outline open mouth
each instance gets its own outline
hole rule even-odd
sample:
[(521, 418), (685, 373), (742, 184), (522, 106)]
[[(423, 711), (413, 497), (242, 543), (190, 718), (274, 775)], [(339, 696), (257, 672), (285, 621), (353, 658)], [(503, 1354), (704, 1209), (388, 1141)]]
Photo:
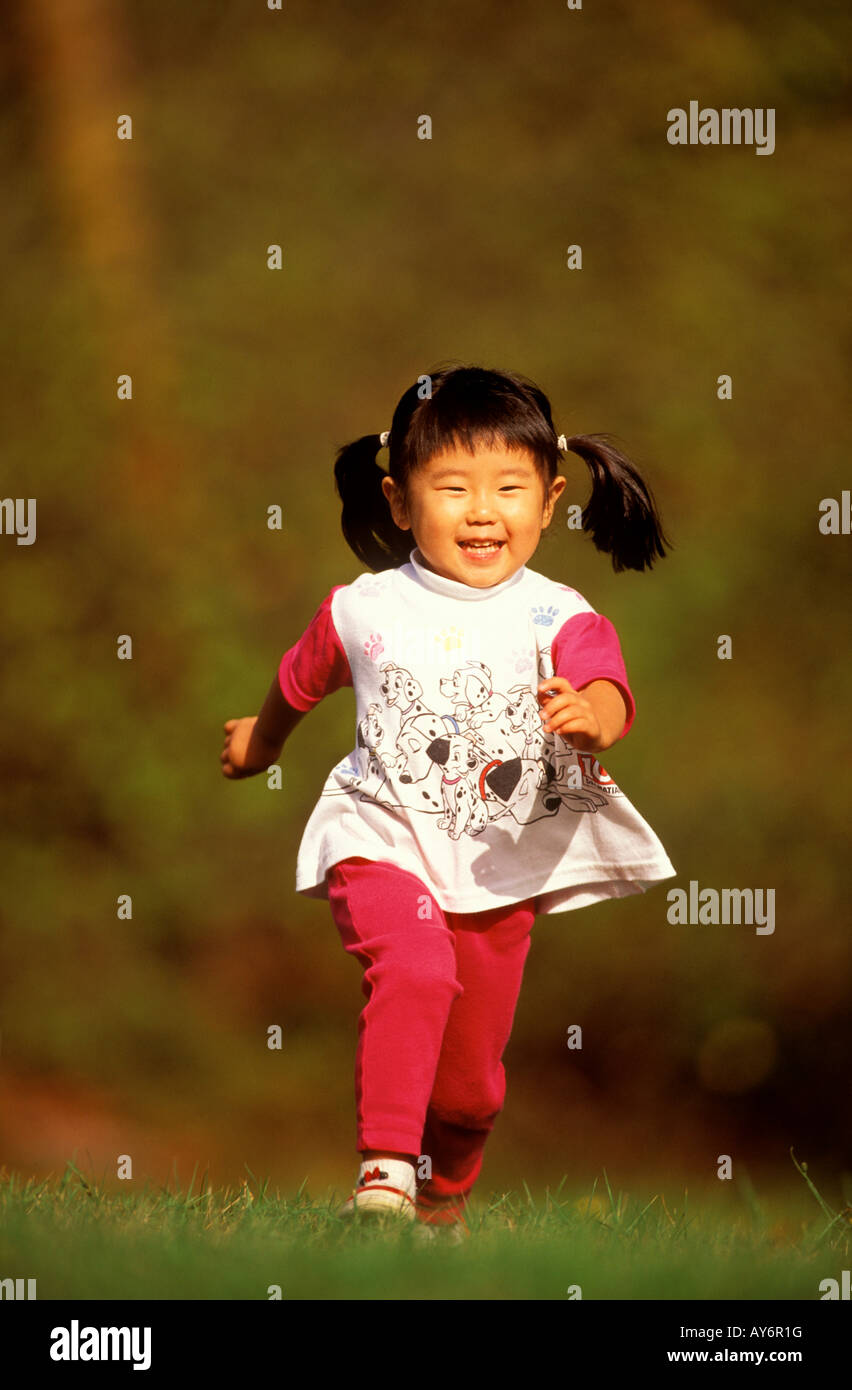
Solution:
[(467, 554), (476, 557), (486, 558), (490, 556), (498, 554), (505, 542), (501, 541), (461, 541), (456, 544)]

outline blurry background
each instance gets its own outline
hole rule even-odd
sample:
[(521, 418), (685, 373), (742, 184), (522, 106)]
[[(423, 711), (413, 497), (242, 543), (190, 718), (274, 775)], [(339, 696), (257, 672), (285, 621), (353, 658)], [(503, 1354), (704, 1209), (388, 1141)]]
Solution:
[[(13, 0), (2, 53), (2, 496), (38, 499), (36, 544), (0, 537), (2, 872), (0, 895), (0, 1165), (42, 1174), (75, 1160), (114, 1175), (117, 1154), (132, 1153), (135, 1176), (189, 1178), (196, 1159), (221, 1183), (251, 1170), (289, 1188), (347, 1187), (356, 1168), (353, 1066), (362, 977), (341, 946), (326, 905), (294, 893), (298, 839), (330, 768), (354, 746), (354, 695), (341, 690), (305, 718), (283, 751), (284, 790), (221, 777), (222, 722), (257, 711), (279, 663), (330, 588), (362, 571), (341, 537), (331, 463), (340, 443), (389, 426), (397, 399), (420, 373), (447, 359), (521, 370), (550, 394), (557, 431), (610, 431), (647, 475), (676, 549), (652, 574), (620, 574), (564, 521), (567, 504), (587, 498), (586, 468), (569, 456), (567, 490), (531, 566), (578, 589), (617, 625), (639, 710), (634, 730), (604, 761), (667, 847), (680, 876), (642, 896), (538, 920), (507, 1062), (508, 1098), (486, 1152), (483, 1189), (549, 1182), (588, 1185), (603, 1165), (615, 1181), (714, 1185), (718, 1153), (763, 1182), (795, 1182), (789, 1146), (835, 1199), (852, 1162), (848, 1082), (850, 1023), (848, 538), (819, 533), (819, 501), (848, 487), (850, 12), (840, 3), (760, 5), (756, 0), (660, 0), (655, 6), (456, 3), (204, 3)], [(776, 149), (669, 146), (666, 112), (695, 98), (704, 107), (776, 108)], [(694, 879), (703, 887), (775, 888), (776, 928), (669, 925), (666, 891)], [(116, 377), (132, 374), (133, 402), (116, 400)], [(133, 635), (133, 662), (115, 659), (119, 634)], [(283, 271), (266, 269), (268, 244), (283, 245)], [(566, 1029), (582, 1024), (584, 1051), (566, 1049)], [(716, 659), (719, 634), (733, 636), (733, 661)], [(715, 398), (719, 374), (732, 374), (733, 400)], [(116, 919), (116, 898), (132, 894), (133, 920)], [(267, 530), (267, 507), (283, 507), (284, 531)], [(583, 246), (583, 271), (565, 268), (570, 244)], [(433, 140), (416, 139), (420, 114), (432, 115)], [(133, 141), (115, 138), (122, 114), (133, 116)], [(283, 1050), (266, 1048), (271, 1023), (284, 1028)]]

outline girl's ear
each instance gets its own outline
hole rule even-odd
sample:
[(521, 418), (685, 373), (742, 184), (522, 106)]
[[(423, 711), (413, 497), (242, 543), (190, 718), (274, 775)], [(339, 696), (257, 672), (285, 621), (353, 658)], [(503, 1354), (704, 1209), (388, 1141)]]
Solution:
[(567, 484), (567, 479), (561, 475), (557, 475), (550, 486), (549, 493), (545, 506), (542, 524), (543, 529), (548, 526), (552, 518), (556, 502)]
[(395, 482), (392, 478), (386, 476), (381, 482), (382, 490), (389, 504), (394, 524), (401, 529), (408, 529), (409, 525), (403, 500)]

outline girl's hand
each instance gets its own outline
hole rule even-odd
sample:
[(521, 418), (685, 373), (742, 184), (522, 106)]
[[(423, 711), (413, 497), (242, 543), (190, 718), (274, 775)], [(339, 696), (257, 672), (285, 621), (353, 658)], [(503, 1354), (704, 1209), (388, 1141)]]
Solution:
[[(543, 726), (545, 730), (560, 734), (567, 742), (586, 751), (597, 751), (605, 746), (602, 741), (603, 732), (600, 720), (592, 702), (581, 693), (575, 690), (565, 677), (554, 676), (538, 685), (538, 697), (543, 709)], [(549, 699), (548, 692), (557, 692)]]
[(229, 720), (224, 724), (225, 736), (224, 746), (220, 758), (223, 775), (235, 779), (251, 776), (266, 770), (280, 755), (282, 745), (277, 746), (261, 736), (256, 729), (258, 716)]

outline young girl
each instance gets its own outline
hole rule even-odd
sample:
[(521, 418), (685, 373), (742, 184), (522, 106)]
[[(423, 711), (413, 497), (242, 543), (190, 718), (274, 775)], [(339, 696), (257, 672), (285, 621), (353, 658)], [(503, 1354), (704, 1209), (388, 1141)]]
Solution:
[[(243, 777), (266, 770), (303, 714), (340, 686), (353, 685), (357, 707), (354, 750), (331, 770), (304, 832), (297, 859), (296, 892), (327, 899), (345, 948), (364, 967), (355, 1074), (360, 1172), (341, 1213), (397, 1211), (411, 1219), (464, 1228), (464, 1206), (480, 1171), (485, 1141), (503, 1104), (506, 1086), (502, 1056), (510, 1035), (534, 918), (645, 890), (676, 873), (659, 839), (602, 767), (597, 756), (627, 734), (636, 712), (615, 630), (578, 592), (527, 567), (567, 480), (556, 472), (565, 449), (585, 460), (594, 484), (581, 521), (597, 548), (610, 554), (615, 570), (650, 568), (666, 544), (651, 494), (628, 459), (598, 436), (556, 437), (548, 398), (519, 374), (458, 365), (438, 370), (403, 393), (387, 434), (365, 436), (339, 450), (335, 467), (344, 538), (369, 571), (327, 593), (302, 637), (285, 655), (258, 717), (227, 720), (221, 760), (225, 777)], [(376, 460), (383, 444), (390, 450), (387, 475)]]

